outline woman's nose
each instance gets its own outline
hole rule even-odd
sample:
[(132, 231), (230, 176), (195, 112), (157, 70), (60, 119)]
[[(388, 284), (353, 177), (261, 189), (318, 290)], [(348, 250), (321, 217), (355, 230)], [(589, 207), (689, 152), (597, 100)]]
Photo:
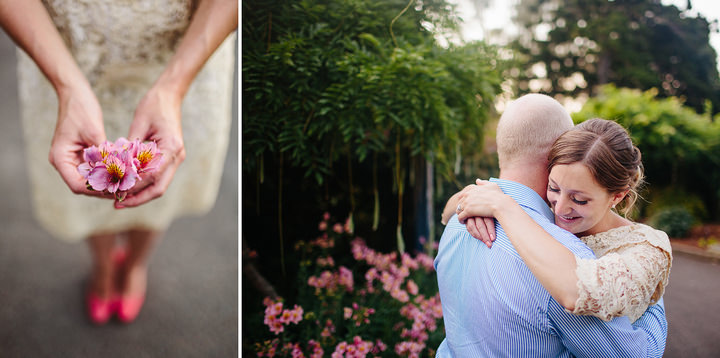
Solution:
[(555, 203), (555, 213), (559, 215), (566, 215), (570, 213), (572, 209), (568, 199), (561, 196), (560, 196)]

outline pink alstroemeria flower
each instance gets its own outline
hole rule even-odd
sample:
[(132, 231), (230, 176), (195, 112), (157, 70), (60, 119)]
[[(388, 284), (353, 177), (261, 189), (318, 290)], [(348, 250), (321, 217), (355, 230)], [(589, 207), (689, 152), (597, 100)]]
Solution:
[(127, 151), (130, 153), (131, 158), (136, 156), (136, 143), (130, 141), (123, 137), (119, 137), (112, 145), (113, 145), (113, 150), (118, 152)]
[(102, 191), (107, 189), (109, 193), (114, 193), (118, 191), (125, 191), (133, 187), (135, 183), (139, 178), (128, 151), (124, 151), (120, 153), (115, 153), (106, 157), (104, 162), (98, 162), (94, 168), (89, 172), (88, 180), (91, 187), (95, 190)]
[(78, 166), (78, 172), (87, 180), (89, 176), (91, 171), (96, 167), (99, 162), (104, 162), (108, 155), (113, 151), (114, 147), (113, 143), (106, 141), (98, 147), (93, 145), (83, 150), (83, 159), (86, 161)]
[(136, 152), (134, 155), (134, 163), (137, 169), (138, 173), (143, 173), (152, 171), (158, 168), (162, 161), (162, 154), (158, 150), (156, 142), (141, 143), (139, 140), (136, 140), (134, 145)]

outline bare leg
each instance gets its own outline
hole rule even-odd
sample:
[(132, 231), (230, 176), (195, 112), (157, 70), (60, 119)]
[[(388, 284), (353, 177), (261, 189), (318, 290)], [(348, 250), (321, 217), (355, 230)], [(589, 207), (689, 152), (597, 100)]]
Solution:
[(92, 272), (90, 288), (93, 293), (102, 299), (109, 299), (113, 292), (114, 278), (114, 270), (112, 256), (113, 248), (114, 248), (117, 236), (113, 234), (92, 235), (87, 241), (92, 255)]
[(162, 232), (147, 230), (139, 230), (135, 229), (127, 232), (127, 255), (122, 278), (121, 291), (123, 297), (131, 297), (144, 295), (147, 285), (147, 270), (149, 261), (152, 251), (162, 235)]

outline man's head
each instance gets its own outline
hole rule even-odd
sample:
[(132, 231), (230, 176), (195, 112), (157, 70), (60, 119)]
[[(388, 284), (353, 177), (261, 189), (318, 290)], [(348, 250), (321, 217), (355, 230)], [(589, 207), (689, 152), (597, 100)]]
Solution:
[(538, 191), (545, 198), (545, 187), (547, 183), (547, 172), (548, 154), (552, 145), (559, 136), (573, 127), (573, 122), (568, 113), (559, 102), (549, 96), (540, 94), (527, 94), (509, 103), (498, 123), (496, 138), (500, 170), (500, 177), (516, 181), (526, 185)]

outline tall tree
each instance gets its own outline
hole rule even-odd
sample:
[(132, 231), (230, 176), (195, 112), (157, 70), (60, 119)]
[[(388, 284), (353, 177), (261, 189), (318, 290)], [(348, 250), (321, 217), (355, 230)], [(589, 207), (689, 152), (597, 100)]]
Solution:
[(685, 104), (700, 112), (706, 111), (706, 100), (711, 103), (713, 113), (720, 112), (720, 88), (715, 51), (709, 44), (710, 31), (718, 31), (717, 22), (711, 23), (701, 16), (692, 17), (672, 5), (663, 5), (660, 0), (520, 0), (515, 20), (522, 32), (514, 45), (529, 65), (515, 71), (519, 78), (518, 85), (520, 92), (535, 90), (575, 97), (581, 94), (593, 95), (597, 85), (613, 83), (620, 87), (644, 89), (657, 88), (659, 97), (680, 96), (685, 98)]

